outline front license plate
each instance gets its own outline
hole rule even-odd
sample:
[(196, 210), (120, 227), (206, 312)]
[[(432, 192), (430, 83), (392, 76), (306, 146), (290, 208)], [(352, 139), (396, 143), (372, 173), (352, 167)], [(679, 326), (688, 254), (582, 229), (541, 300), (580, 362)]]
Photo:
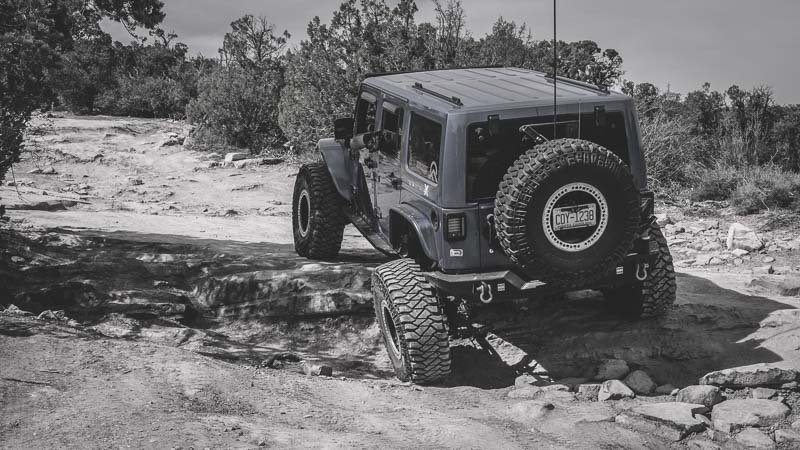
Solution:
[(597, 224), (596, 211), (596, 204), (588, 204), (565, 207), (555, 208), (552, 213), (552, 221), (554, 231), (595, 226)]

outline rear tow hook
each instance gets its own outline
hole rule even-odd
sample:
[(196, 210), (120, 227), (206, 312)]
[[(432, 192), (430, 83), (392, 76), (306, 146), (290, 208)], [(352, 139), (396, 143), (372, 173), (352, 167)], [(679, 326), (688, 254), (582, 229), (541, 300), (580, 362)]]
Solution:
[(482, 282), (480, 286), (475, 289), (480, 293), (479, 299), (482, 303), (487, 304), (491, 303), (493, 300), (493, 295), (491, 287), (488, 283)]
[(649, 264), (647, 263), (639, 263), (637, 264), (636, 273), (636, 279), (641, 282), (642, 282), (646, 280), (648, 276)]

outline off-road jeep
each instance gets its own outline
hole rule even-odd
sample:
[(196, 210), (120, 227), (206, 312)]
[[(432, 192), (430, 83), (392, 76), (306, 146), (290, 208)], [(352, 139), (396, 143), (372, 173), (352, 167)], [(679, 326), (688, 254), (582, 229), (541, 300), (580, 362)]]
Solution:
[[(449, 338), (472, 332), (463, 315), (472, 306), (589, 288), (601, 290), (611, 308), (640, 317), (658, 317), (674, 302), (676, 287), (670, 251), (653, 215), (653, 195), (648, 189), (636, 113), (632, 98), (587, 84), (515, 68), (484, 68), (386, 74), (366, 77), (355, 105), (355, 117), (335, 120), (335, 137), (317, 143), (325, 163), (303, 165), (296, 179), (293, 203), (294, 242), (298, 255), (325, 260), (338, 256), (346, 223), (352, 223), (378, 250), (398, 258), (375, 269), (372, 280), (375, 310), (389, 356), (399, 379), (423, 383), (437, 381), (450, 373)], [(557, 84), (557, 108), (553, 102), (554, 80)]]

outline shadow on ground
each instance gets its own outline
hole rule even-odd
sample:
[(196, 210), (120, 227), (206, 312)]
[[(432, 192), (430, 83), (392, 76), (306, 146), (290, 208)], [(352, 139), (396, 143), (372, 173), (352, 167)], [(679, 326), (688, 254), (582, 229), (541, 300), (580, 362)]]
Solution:
[[(334, 367), (339, 374), (363, 377), (392, 377), (373, 316), (369, 280), (372, 269), (386, 259), (372, 250), (344, 250), (335, 262), (313, 262), (297, 256), (289, 245), (196, 239), (180, 236), (53, 229), (45, 233), (26, 235), (6, 230), (0, 232), (7, 253), (0, 260), (0, 304), (13, 304), (37, 314), (45, 309), (59, 309), (101, 335), (123, 339), (147, 339), (185, 348), (216, 358), (258, 365), (278, 353), (290, 351)], [(643, 321), (622, 320), (608, 312), (599, 293), (584, 292), (549, 301), (531, 301), (481, 310), (477, 321), (492, 324), (492, 352), (469, 341), (457, 341), (452, 349), (454, 375), (445, 383), (449, 386), (465, 385), (491, 389), (510, 387), (519, 373), (534, 368), (548, 372), (555, 379), (570, 377), (591, 378), (601, 360), (616, 357), (648, 372), (659, 384), (688, 385), (709, 371), (756, 363), (781, 361), (784, 357), (764, 347), (763, 323), (772, 313), (789, 308), (784, 303), (723, 288), (707, 279), (687, 274), (678, 274), (678, 303), (663, 319)], [(34, 332), (22, 324), (12, 324), (0, 331), (3, 335), (24, 336)], [(23, 262), (11, 262), (11, 255), (23, 257)]]
[(529, 357), (512, 367), (497, 355), (493, 355), (478, 346), (466, 345), (453, 348), (455, 374), (449, 384), (496, 388), (513, 385), (515, 377), (527, 367), (546, 371), (556, 379), (571, 377), (592, 378), (599, 362), (611, 358), (626, 360), (631, 366), (645, 370), (657, 383), (683, 386), (696, 383), (699, 378), (710, 371), (751, 364), (783, 361), (781, 356), (762, 346), (764, 336), (756, 336), (771, 313), (788, 309), (788, 305), (763, 297), (746, 295), (720, 286), (704, 278), (686, 274), (678, 274), (678, 301), (666, 317), (655, 320), (637, 321), (621, 319), (607, 312), (600, 293), (588, 292), (568, 296), (557, 302), (529, 302), (525, 311), (518, 306), (511, 308), (494, 307), (480, 312), (484, 322), (494, 323), (493, 333), (507, 343), (525, 352)]

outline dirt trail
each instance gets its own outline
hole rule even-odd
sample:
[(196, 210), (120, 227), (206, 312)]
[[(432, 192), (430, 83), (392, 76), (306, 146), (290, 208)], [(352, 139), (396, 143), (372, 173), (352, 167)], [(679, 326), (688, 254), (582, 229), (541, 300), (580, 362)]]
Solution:
[[(87, 447), (206, 447), (575, 448), (648, 448), (685, 445), (626, 428), (612, 420), (618, 413), (639, 404), (672, 400), (668, 394), (607, 403), (579, 401), (572, 395), (545, 396), (546, 410), (522, 412), (508, 395), (522, 370), (533, 370), (554, 379), (592, 377), (603, 359), (616, 358), (645, 371), (660, 385), (687, 386), (712, 370), (764, 362), (800, 368), (800, 298), (776, 295), (773, 286), (792, 282), (799, 257), (789, 244), (764, 255), (752, 254), (740, 263), (681, 268), (677, 306), (659, 321), (631, 322), (608, 314), (598, 293), (581, 292), (556, 301), (536, 300), (482, 311), (477, 319), (492, 324), (492, 354), (471, 340), (453, 343), (454, 375), (441, 386), (418, 388), (394, 380), (370, 311), (369, 274), (384, 259), (349, 227), (340, 259), (324, 264), (296, 257), (291, 244), (290, 201), (295, 164), (218, 167), (217, 159), (167, 142), (188, 132), (184, 123), (156, 120), (71, 117), (56, 119), (31, 138), (30, 151), (16, 167), (16, 186), (0, 187), (0, 200), (8, 205), (11, 222), (0, 229), (0, 305), (14, 304), (24, 311), (63, 310), (66, 317), (48, 319), (6, 311), (0, 315), (0, 444), (6, 448)], [(697, 233), (669, 234), (677, 259), (699, 258), (719, 249), (697, 240), (717, 241), (733, 218), (723, 215)], [(301, 374), (301, 364), (286, 361), (280, 368), (265, 368), (266, 360), (288, 351), (311, 363), (332, 366), (334, 377), (312, 377)], [(669, 208), (675, 222), (700, 223), (709, 212)], [(753, 274), (765, 257), (775, 258), (783, 275)], [(792, 224), (766, 232), (774, 242), (791, 243)], [(42, 202), (59, 205), (58, 211), (21, 209)], [(688, 440), (710, 446), (712, 436), (700, 434)], [(796, 397), (788, 398), (793, 411), (786, 424), (797, 418)]]

